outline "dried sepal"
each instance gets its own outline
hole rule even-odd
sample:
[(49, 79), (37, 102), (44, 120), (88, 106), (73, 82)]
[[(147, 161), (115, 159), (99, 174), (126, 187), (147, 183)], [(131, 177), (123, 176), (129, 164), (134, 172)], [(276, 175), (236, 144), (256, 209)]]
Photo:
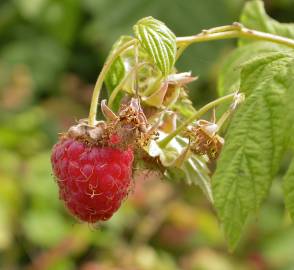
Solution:
[(222, 147), (224, 143), (224, 139), (217, 134), (218, 127), (215, 123), (204, 120), (200, 120), (195, 123), (197, 125), (189, 126), (185, 134), (190, 140), (190, 148), (192, 152), (198, 155), (207, 155), (210, 160), (213, 160), (217, 159), (221, 151)]

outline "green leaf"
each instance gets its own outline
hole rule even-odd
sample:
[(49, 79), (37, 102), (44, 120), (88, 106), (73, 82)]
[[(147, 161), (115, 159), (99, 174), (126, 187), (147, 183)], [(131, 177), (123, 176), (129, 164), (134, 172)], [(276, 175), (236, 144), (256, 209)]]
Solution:
[(113, 63), (110, 68), (110, 69), (107, 74), (105, 80), (106, 87), (107, 87), (110, 93), (111, 93), (123, 78), (125, 74), (125, 68), (122, 60), (121, 57), (118, 57)]
[[(110, 69), (106, 75), (105, 79), (106, 87), (107, 85), (109, 91), (111, 91), (117, 86), (124, 76), (125, 72), (125, 69), (123, 56), (118, 56), (115, 62), (111, 65)], [(133, 39), (131, 36), (121, 36), (113, 45), (109, 53), (108, 57), (114, 53), (118, 48), (122, 46), (126, 43)]]
[(240, 87), (247, 97), (245, 102), (235, 114), (229, 128), (226, 138), (226, 142), (217, 165), (217, 169), (213, 178), (213, 195), (216, 208), (224, 229), (230, 249), (234, 249), (240, 237), (243, 228), (249, 214), (258, 210), (262, 201), (267, 195), (273, 179), (278, 169), (282, 153), (286, 127), (286, 122), (284, 119), (286, 114), (285, 105), (286, 94), (291, 84), (290, 70), (294, 65), (293, 56), (285, 53), (272, 53), (250, 61), (244, 65), (241, 74), (241, 83)]
[(147, 17), (138, 21), (134, 27), (134, 31), (136, 36), (139, 40), (150, 56), (161, 71), (164, 76), (168, 75), (174, 66), (176, 54), (176, 38), (172, 31), (162, 22), (151, 17)]
[(294, 223), (294, 159), (292, 159), (292, 161), (285, 176), (283, 180), (283, 186), (285, 199), (285, 203), (286, 207), (288, 210), (293, 221)]
[(267, 42), (256, 42), (247, 44), (238, 48), (231, 53), (223, 64), (219, 74), (218, 83), (218, 91), (221, 96), (234, 92), (240, 88), (240, 76), (242, 67), (245, 63), (258, 57), (264, 56), (269, 53), (277, 52), (290, 51), (290, 49), (273, 43)]
[(285, 142), (287, 148), (289, 149), (289, 148), (293, 150), (294, 152), (294, 135), (293, 137), (294, 131), (294, 124), (293, 126), (294, 120), (294, 112), (293, 108), (294, 100), (294, 86), (293, 82), (294, 74), (294, 66), (292, 66), (290, 71), (289, 78), (289, 79), (292, 78), (292, 83), (287, 93), (286, 102), (287, 100), (286, 109), (287, 113), (286, 118), (287, 125), (289, 128), (287, 129), (288, 133), (287, 135), (288, 135)]
[[(287, 172), (283, 180), (283, 185), (285, 201), (286, 208), (287, 208), (294, 223), (294, 156), (292, 156), (292, 160), (289, 167)], [(293, 153), (294, 150), (294, 138), (293, 134), (294, 130), (293, 124), (294, 120), (294, 113), (293, 109), (294, 99), (294, 84), (292, 83), (291, 89), (289, 89), (287, 97), (287, 105), (286, 109), (288, 113), (287, 116), (287, 125), (289, 129), (288, 135), (286, 143), (288, 143), (289, 149), (290, 147)], [(293, 78), (294, 74), (294, 68), (292, 67), (291, 71), (290, 78)]]
[[(126, 68), (124, 62), (123, 56), (119, 56), (113, 63), (110, 68), (105, 78), (105, 84), (107, 88), (108, 92), (108, 96), (110, 96), (112, 92), (121, 81), (124, 77), (126, 72)], [(115, 50), (124, 44), (132, 39), (132, 37), (128, 36), (121, 36), (113, 45), (109, 55), (113, 54)], [(119, 107), (120, 101), (122, 97), (122, 93), (119, 93), (116, 98), (113, 105), (113, 109), (116, 111)]]
[[(294, 38), (294, 23), (281, 23), (271, 18), (267, 15), (265, 10), (263, 1), (256, 0), (254, 1), (247, 2), (241, 15), (240, 22), (246, 27), (265, 32), (273, 34), (279, 35), (290, 38)], [(240, 44), (245, 44), (251, 41), (241, 39)]]

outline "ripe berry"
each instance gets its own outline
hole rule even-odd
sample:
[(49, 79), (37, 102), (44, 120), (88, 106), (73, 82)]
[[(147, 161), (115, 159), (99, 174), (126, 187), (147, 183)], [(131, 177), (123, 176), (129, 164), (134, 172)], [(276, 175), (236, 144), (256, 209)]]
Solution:
[(99, 146), (91, 145), (75, 139), (64, 137), (54, 146), (51, 157), (53, 172), (59, 187), (60, 200), (63, 200), (70, 212), (80, 220), (92, 223), (109, 219), (120, 206), (122, 201), (128, 194), (130, 187), (132, 174), (133, 152), (131, 149), (124, 150), (113, 148), (109, 146)]

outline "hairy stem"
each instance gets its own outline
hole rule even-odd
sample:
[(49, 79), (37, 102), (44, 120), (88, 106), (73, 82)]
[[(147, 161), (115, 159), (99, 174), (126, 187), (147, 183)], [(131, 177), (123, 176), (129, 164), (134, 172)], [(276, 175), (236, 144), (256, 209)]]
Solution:
[[(268, 41), (284, 45), (294, 49), (294, 40), (289, 38), (284, 37), (267, 33), (246, 28), (242, 24), (238, 23), (234, 23), (231, 25), (223, 26), (212, 28), (208, 30), (204, 30), (200, 33), (196, 35), (184, 37), (177, 37), (177, 45), (179, 49), (183, 47), (186, 48), (193, 43), (197, 43), (215, 40), (219, 40), (235, 38), (246, 38), (250, 39)], [(178, 53), (177, 57), (179, 57), (183, 50)]]
[(97, 110), (98, 101), (102, 85), (106, 75), (110, 68), (112, 64), (120, 54), (121, 54), (132, 46), (136, 44), (137, 40), (133, 39), (126, 43), (120, 47), (112, 54), (109, 57), (106, 61), (99, 75), (94, 88), (91, 103), (89, 115), (89, 125), (93, 126), (95, 125)]
[(162, 148), (166, 147), (172, 139), (180, 133), (190, 124), (197, 119), (203, 115), (211, 109), (217, 106), (222, 103), (233, 99), (235, 95), (235, 93), (234, 93), (227, 95), (217, 99), (207, 104), (200, 109), (193, 115), (185, 121), (174, 131), (171, 133), (158, 143), (158, 145)]

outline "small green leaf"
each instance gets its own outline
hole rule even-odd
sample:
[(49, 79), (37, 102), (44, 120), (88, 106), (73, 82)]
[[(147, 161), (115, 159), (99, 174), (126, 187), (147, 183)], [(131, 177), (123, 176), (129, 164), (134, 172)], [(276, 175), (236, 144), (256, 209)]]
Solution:
[(160, 69), (164, 76), (168, 75), (172, 69), (174, 65), (176, 56), (176, 38), (172, 31), (162, 22), (151, 17), (147, 17), (138, 21), (134, 27), (134, 31), (136, 36), (139, 40), (144, 49), (145, 49), (158, 67)]
[(111, 93), (123, 78), (125, 74), (125, 70), (123, 62), (121, 58), (122, 57), (118, 57), (113, 63), (111, 66), (109, 71), (106, 76), (105, 81), (106, 86), (108, 89), (110, 93)]
[(293, 221), (294, 223), (294, 159), (292, 159), (292, 161), (285, 176), (283, 180), (283, 186), (284, 190), (285, 202), (286, 207), (288, 210)]
[[(266, 13), (264, 6), (264, 2), (259, 0), (254, 0), (256, 1), (251, 1), (247, 2), (245, 6), (241, 15), (240, 22), (245, 26), (249, 28), (265, 32), (282, 36), (290, 38), (294, 38), (294, 23), (281, 23), (269, 17)], [(240, 44), (244, 44), (252, 41), (240, 39)]]
[(272, 180), (277, 172), (283, 151), (284, 140), (287, 127), (284, 120), (286, 113), (286, 94), (291, 84), (290, 70), (294, 65), (293, 57), (285, 53), (272, 53), (250, 61), (244, 65), (241, 74), (241, 82), (240, 89), (246, 94), (246, 100), (234, 116), (226, 136), (226, 142), (217, 165), (217, 169), (213, 178), (213, 195), (216, 208), (221, 221), (224, 227), (224, 231), (231, 249), (234, 249), (240, 237), (243, 228), (249, 214), (258, 210), (262, 201), (268, 193)]
[[(110, 68), (110, 69), (106, 75), (105, 80), (106, 87), (108, 88), (109, 94), (110, 94), (123, 78), (125, 74), (125, 69), (124, 62), (121, 56), (119, 56), (113, 63)], [(109, 54), (110, 55), (111, 55), (120, 47), (133, 38), (129, 36), (121, 36), (114, 44)]]
[[(119, 56), (113, 63), (110, 68), (105, 78), (105, 84), (107, 88), (108, 92), (108, 96), (110, 96), (112, 92), (115, 88), (121, 81), (124, 78), (126, 71), (125, 65), (122, 56)], [(110, 55), (118, 48), (124, 44), (132, 39), (132, 37), (128, 36), (121, 36), (114, 44), (110, 52)], [(122, 94), (120, 93), (119, 93), (115, 100), (114, 104), (113, 106), (115, 111), (117, 110), (119, 106), (120, 100), (122, 98)]]

